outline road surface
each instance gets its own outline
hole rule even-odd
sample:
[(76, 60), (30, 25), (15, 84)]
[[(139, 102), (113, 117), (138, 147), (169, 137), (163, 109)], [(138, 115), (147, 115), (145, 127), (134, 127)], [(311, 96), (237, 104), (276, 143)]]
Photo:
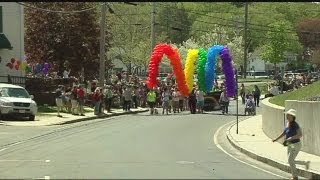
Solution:
[[(190, 114), (185, 112), (180, 114), (151, 116), (147, 113), (115, 117), (110, 119), (100, 120), (95, 120), (91, 122), (84, 122), (63, 126), (39, 127), (8, 127), (0, 126), (3, 137), (0, 141), (4, 145), (4, 139), (20, 140), (20, 143), (0, 149), (0, 178), (56, 179), (68, 178), (73, 179), (92, 179), (96, 178), (101, 179), (119, 178), (124, 179), (128, 178), (169, 179), (179, 178), (186, 179), (194, 178), (209, 179), (278, 179), (282, 177), (289, 177), (288, 174), (276, 170), (268, 166), (254, 162), (238, 152), (232, 150), (225, 139), (225, 133), (216, 134), (218, 129), (228, 122), (235, 120), (235, 116), (226, 116), (216, 112), (208, 114)], [(256, 163), (253, 167), (235, 159), (229, 154), (252, 164)], [(216, 145), (214, 139), (215, 133), (220, 144)], [(221, 148), (228, 148), (229, 155), (222, 151)], [(38, 135), (40, 136), (23, 142), (23, 140)], [(235, 112), (233, 103), (230, 112)], [(268, 170), (273, 173), (265, 172), (260, 169)], [(261, 169), (254, 168), (258, 165)]]

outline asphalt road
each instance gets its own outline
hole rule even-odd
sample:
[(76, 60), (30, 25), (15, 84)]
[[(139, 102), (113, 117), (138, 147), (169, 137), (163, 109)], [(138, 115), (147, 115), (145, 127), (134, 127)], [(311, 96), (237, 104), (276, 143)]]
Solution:
[[(221, 151), (214, 142), (214, 135), (221, 126), (235, 119), (233, 115), (225, 116), (215, 112), (210, 114), (199, 114), (191, 115), (187, 113), (172, 115), (167, 115), (150, 116), (148, 113), (116, 117), (111, 119), (93, 121), (64, 126), (42, 127), (37, 128), (9, 127), (0, 126), (1, 131), (14, 134), (4, 134), (7, 138), (13, 137), (17, 128), (22, 128), (15, 137), (20, 143), (0, 149), (0, 179), (12, 178), (43, 179), (60, 179), (65, 178), (80, 179), (133, 178), (165, 179), (172, 178), (187, 179), (191, 178), (220, 179), (279, 179), (279, 176), (268, 173), (242, 163)], [(227, 146), (222, 138), (226, 135), (222, 133), (219, 137), (223, 147)], [(287, 177), (282, 172), (270, 169), (275, 173)], [(29, 140), (23, 142), (23, 137)], [(236, 112), (232, 108), (231, 113)], [(247, 159), (242, 155), (241, 159)], [(32, 139), (35, 135), (40, 135)]]

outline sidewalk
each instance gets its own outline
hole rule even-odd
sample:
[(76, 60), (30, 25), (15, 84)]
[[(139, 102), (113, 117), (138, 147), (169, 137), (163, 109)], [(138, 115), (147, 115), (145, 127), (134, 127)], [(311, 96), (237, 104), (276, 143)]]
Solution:
[(132, 114), (149, 111), (148, 110), (147, 108), (139, 108), (135, 109), (131, 109), (131, 112), (126, 112), (121, 109), (112, 109), (112, 113), (106, 113), (106, 111), (105, 110), (105, 115), (99, 116), (94, 115), (94, 113), (92, 112), (85, 113), (85, 116), (76, 116), (69, 113), (59, 113), (63, 116), (62, 118), (58, 117), (57, 118), (57, 113), (48, 113), (42, 114), (36, 117), (35, 121), (2, 121), (1, 120), (0, 125), (15, 126), (42, 126), (59, 125), (73, 123), (77, 122), (90, 120), (94, 119), (103, 118), (128, 114)]
[[(232, 145), (243, 153), (251, 157), (252, 158), (270, 165), (290, 173), (290, 167), (287, 161), (287, 148), (279, 143), (273, 143), (271, 139), (265, 135), (262, 129), (262, 115), (258, 115), (248, 119), (244, 120), (238, 123), (239, 134), (236, 134), (236, 124), (232, 124), (227, 131), (227, 137), (229, 141)], [(307, 171), (304, 166), (296, 165), (300, 176), (312, 179), (320, 179), (320, 157), (315, 155), (310, 154), (300, 151), (296, 159), (297, 160), (307, 160), (311, 161), (310, 165), (310, 169)], [(277, 141), (280, 142), (281, 140)]]

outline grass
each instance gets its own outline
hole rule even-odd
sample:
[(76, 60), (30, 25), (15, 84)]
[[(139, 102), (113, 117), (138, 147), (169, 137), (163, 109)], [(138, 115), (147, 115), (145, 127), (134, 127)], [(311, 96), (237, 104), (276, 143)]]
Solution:
[(305, 87), (298, 89), (294, 91), (288, 92), (274, 97), (270, 99), (270, 102), (277, 105), (285, 107), (285, 100), (305, 100), (309, 98), (315, 97), (320, 95), (320, 81), (318, 81), (314, 83)]
[[(56, 113), (57, 111), (57, 107), (55, 106), (38, 106), (38, 114), (36, 114), (42, 116), (47, 115), (51, 115), (47, 113)], [(90, 112), (94, 112), (94, 110), (92, 108), (88, 107), (84, 107), (84, 112), (86, 113)], [(67, 112), (65, 109), (63, 112)]]
[[(261, 92), (261, 94), (267, 94), (268, 92), (268, 85), (266, 84), (257, 84), (257, 85)], [(254, 85), (252, 85), (244, 87), (246, 88), (246, 92), (252, 93), (252, 92), (254, 89)]]
[(238, 81), (239, 83), (250, 82), (266, 82), (273, 81), (271, 79), (267, 79), (263, 78), (259, 79), (255, 78), (246, 78), (248, 79), (239, 78)]

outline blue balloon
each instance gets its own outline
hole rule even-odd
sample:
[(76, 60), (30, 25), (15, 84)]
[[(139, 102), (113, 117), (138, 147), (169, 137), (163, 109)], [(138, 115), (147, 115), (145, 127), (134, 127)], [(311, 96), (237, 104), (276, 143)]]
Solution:
[(211, 47), (210, 47), (208, 51), (208, 57), (205, 68), (205, 76), (206, 92), (210, 92), (213, 90), (214, 80), (216, 75), (215, 72), (216, 68), (217, 58), (220, 54), (220, 52), (223, 50), (224, 46), (220, 45), (216, 45)]

